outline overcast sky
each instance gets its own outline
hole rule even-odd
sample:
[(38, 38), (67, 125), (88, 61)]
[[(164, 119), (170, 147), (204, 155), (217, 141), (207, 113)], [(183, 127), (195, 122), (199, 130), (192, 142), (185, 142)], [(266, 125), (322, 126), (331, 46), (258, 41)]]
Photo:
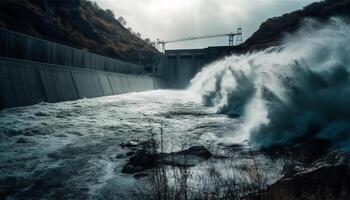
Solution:
[[(188, 37), (222, 33), (228, 33), (233, 31), (240, 25), (243, 29), (243, 40), (247, 39), (250, 35), (256, 31), (260, 24), (268, 18), (279, 15), (302, 8), (307, 5), (318, 0), (95, 0), (103, 9), (112, 9), (117, 17), (122, 16), (127, 20), (127, 25), (137, 32), (141, 32), (142, 38), (169, 40)], [(209, 46), (213, 46), (228, 45), (228, 37), (216, 38), (169, 44), (166, 49), (191, 48), (203, 48)]]

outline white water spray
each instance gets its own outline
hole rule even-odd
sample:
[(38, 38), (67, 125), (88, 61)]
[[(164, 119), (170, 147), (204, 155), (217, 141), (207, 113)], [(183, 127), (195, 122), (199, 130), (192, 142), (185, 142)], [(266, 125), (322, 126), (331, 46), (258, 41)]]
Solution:
[(224, 113), (234, 116), (240, 116), (244, 121), (239, 131), (240, 139), (248, 139), (250, 144), (257, 148), (266, 148), (276, 145), (286, 145), (313, 138), (322, 138), (331, 140), (336, 148), (346, 149), (349, 145), (350, 131), (350, 81), (349, 77), (350, 65), (350, 25), (340, 19), (332, 18), (326, 25), (310, 20), (306, 20), (302, 29), (292, 36), (286, 36), (283, 46), (271, 48), (263, 51), (238, 56), (234, 55), (206, 66), (193, 80), (189, 90), (193, 91), (201, 96), (204, 103), (215, 107), (219, 113)]

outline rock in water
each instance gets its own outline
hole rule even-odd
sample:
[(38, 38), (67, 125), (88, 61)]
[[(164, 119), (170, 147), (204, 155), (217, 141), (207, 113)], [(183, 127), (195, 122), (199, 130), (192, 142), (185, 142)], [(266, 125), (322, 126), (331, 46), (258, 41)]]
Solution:
[(138, 151), (135, 155), (131, 157), (126, 165), (122, 168), (122, 173), (134, 174), (135, 173), (141, 172), (157, 167), (161, 165), (169, 165), (179, 167), (192, 167), (212, 157), (212, 154), (205, 147), (201, 146), (196, 146), (188, 148), (190, 149), (177, 152), (167, 153), (152, 153), (145, 151), (147, 150), (142, 150)]
[(140, 151), (130, 158), (128, 163), (123, 167), (122, 172), (123, 173), (133, 174), (134, 173), (140, 172), (156, 167), (158, 162), (158, 154), (154, 153), (153, 154), (145, 151)]
[(303, 170), (295, 173), (294, 175), (285, 177), (268, 187), (267, 192), (268, 196), (267, 200), (281, 200), (304, 199), (336, 199), (343, 200), (350, 199), (350, 153), (331, 153), (322, 157)]
[(185, 155), (185, 156), (187, 155), (196, 156), (206, 159), (208, 159), (212, 157), (212, 154), (203, 146), (193, 146), (195, 147), (190, 147), (189, 149), (174, 153), (171, 154), (176, 155)]

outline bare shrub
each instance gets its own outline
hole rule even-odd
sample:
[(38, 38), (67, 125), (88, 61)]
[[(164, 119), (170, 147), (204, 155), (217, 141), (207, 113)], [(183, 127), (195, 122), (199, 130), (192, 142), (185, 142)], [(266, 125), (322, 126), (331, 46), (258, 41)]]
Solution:
[[(260, 167), (258, 162), (254, 159), (249, 160), (244, 164), (239, 164), (235, 162), (234, 158), (228, 158), (224, 165), (224, 168), (219, 170), (215, 165), (215, 161), (210, 162), (201, 173), (196, 173), (188, 167), (184, 166), (165, 166), (163, 163), (163, 158), (162, 155), (159, 159), (161, 164), (156, 168), (150, 171), (152, 173), (148, 178), (148, 184), (149, 191), (142, 193), (142, 199), (161, 200), (235, 200), (263, 200), (266, 196), (264, 192), (263, 192), (267, 184), (267, 176)], [(160, 125), (159, 142), (151, 148), (152, 152), (164, 153), (164, 129), (164, 125), (161, 121)], [(151, 124), (151, 120), (149, 119), (150, 128), (149, 129), (150, 140), (156, 140), (157, 136)], [(188, 157), (183, 156), (183, 163), (187, 163)]]

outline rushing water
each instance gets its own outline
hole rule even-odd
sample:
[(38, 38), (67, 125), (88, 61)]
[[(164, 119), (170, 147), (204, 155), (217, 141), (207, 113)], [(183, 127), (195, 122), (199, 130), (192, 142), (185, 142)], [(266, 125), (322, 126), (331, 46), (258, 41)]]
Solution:
[[(231, 151), (229, 146), (222, 143), (236, 143), (243, 144), (246, 140), (254, 147), (258, 148), (276, 145), (292, 144), (301, 139), (319, 137), (332, 140), (335, 148), (348, 149), (350, 112), (348, 104), (350, 97), (350, 81), (349, 77), (350, 65), (350, 27), (339, 19), (333, 19), (325, 26), (309, 21), (306, 27), (294, 36), (289, 38), (283, 47), (269, 49), (265, 51), (239, 56), (231, 56), (208, 66), (195, 77), (190, 88), (186, 91), (177, 91), (163, 90), (129, 94), (51, 104), (43, 103), (32, 106), (8, 109), (0, 111), (0, 198), (5, 195), (10, 199), (131, 199), (147, 183), (145, 179), (138, 180), (121, 172), (122, 167), (130, 156), (125, 156), (130, 150), (121, 148), (120, 143), (134, 139), (146, 140), (149, 136), (150, 129), (159, 134), (163, 122), (165, 151), (175, 151), (195, 145), (203, 145), (219, 154), (226, 155)], [(266, 174), (269, 170), (279, 174), (275, 164), (262, 155), (249, 153), (248, 146), (243, 146), (236, 154), (235, 160), (243, 160), (248, 156), (261, 159), (264, 163)], [(209, 163), (203, 163), (193, 169), (200, 172)], [(222, 162), (215, 160), (219, 169)]]
[(149, 134), (149, 118), (154, 132), (159, 132), (160, 122), (164, 123), (164, 145), (167, 151), (174, 151), (194, 145), (204, 145), (208, 147), (216, 143), (217, 139), (232, 133), (240, 122), (239, 119), (230, 118), (222, 114), (216, 114), (215, 108), (205, 107), (186, 91), (149, 91), (151, 92), (135, 93), (106, 97), (50, 104), (44, 103), (26, 107), (7, 109), (0, 112), (0, 194), (5, 191), (17, 200), (26, 197), (37, 199), (53, 199), (57, 198), (72, 199), (127, 199), (137, 192), (136, 182), (142, 181), (121, 173), (121, 169), (129, 157), (122, 156), (130, 150), (121, 148), (118, 144), (133, 139), (146, 139)]
[[(314, 138), (329, 139), (335, 149), (350, 150), (349, 140), (350, 136), (350, 109), (349, 105), (350, 95), (350, 25), (341, 19), (335, 18), (324, 24), (310, 20), (304, 21), (304, 27), (295, 34), (286, 38), (283, 46), (268, 49), (264, 51), (243, 55), (228, 57), (208, 66), (192, 80), (191, 90), (201, 94), (206, 103), (214, 106), (218, 112), (242, 117), (244, 122), (240, 127), (240, 140), (247, 139), (251, 145), (257, 148), (268, 148), (275, 145), (288, 145)], [(228, 140), (236, 141), (234, 135)]]

